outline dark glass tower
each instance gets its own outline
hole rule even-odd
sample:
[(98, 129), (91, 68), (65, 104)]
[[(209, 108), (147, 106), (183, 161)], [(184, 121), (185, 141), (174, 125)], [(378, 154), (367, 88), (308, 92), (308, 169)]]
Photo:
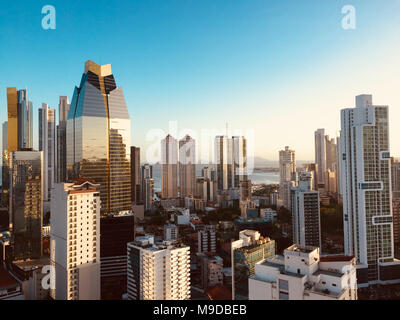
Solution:
[(81, 80), (80, 86), (75, 88), (67, 120), (67, 174), (69, 180), (83, 177), (94, 181), (100, 184), (101, 212), (105, 214), (131, 210), (131, 181), (130, 158), (130, 119), (121, 87), (117, 88), (115, 80), (111, 70), (111, 65), (99, 65), (89, 60), (85, 64), (85, 70)]

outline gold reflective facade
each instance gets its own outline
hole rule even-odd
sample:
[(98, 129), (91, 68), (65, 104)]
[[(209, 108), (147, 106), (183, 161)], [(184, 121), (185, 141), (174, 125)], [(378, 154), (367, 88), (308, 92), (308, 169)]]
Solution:
[(86, 178), (100, 184), (101, 212), (105, 214), (131, 210), (130, 143), (130, 119), (121, 87), (117, 89), (110, 65), (100, 66), (89, 60), (85, 65), (85, 69), (80, 86), (75, 88), (67, 122), (67, 172), (69, 181), (76, 178)]
[(8, 119), (8, 152), (18, 151), (18, 113), (17, 88), (7, 88), (7, 97)]

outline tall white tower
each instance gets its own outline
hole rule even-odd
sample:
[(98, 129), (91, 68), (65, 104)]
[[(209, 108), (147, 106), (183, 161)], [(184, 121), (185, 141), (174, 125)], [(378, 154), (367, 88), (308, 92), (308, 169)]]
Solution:
[(360, 272), (359, 279), (363, 278), (370, 284), (385, 280), (384, 269), (391, 263), (397, 264), (393, 260), (394, 253), (393, 246), (393, 231), (391, 175), (388, 110), (388, 106), (373, 106), (371, 95), (361, 95), (356, 97), (356, 108), (342, 109), (341, 113), (340, 160), (340, 180), (343, 199), (344, 225), (344, 242), (346, 255), (355, 255)]
[(179, 172), (180, 182), (179, 180), (180, 188), (180, 196), (182, 197), (195, 195), (196, 179), (196, 159), (195, 140), (188, 135), (187, 134), (184, 138), (179, 141)]
[(161, 169), (162, 173), (161, 176), (162, 198), (166, 199), (177, 198), (178, 196), (178, 162), (177, 155), (178, 157), (177, 148), (177, 140), (170, 135), (168, 135), (165, 139), (161, 141)]
[(83, 179), (72, 183), (56, 183), (52, 193), (51, 204), (51, 234), (50, 261), (56, 272), (56, 287), (51, 293), (53, 299), (60, 300), (100, 300), (100, 194), (97, 190), (99, 185)]

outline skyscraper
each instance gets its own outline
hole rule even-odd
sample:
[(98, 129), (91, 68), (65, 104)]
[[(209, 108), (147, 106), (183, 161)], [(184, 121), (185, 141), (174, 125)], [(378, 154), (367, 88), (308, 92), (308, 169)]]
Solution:
[(318, 129), (315, 133), (315, 161), (317, 165), (317, 174), (318, 188), (324, 191), (333, 193), (337, 193), (337, 179), (338, 171), (337, 150), (337, 146), (334, 139), (330, 139), (328, 135), (325, 135), (325, 129)]
[(318, 129), (315, 133), (315, 162), (317, 165), (317, 182), (318, 180), (319, 187), (324, 188), (325, 184), (325, 175), (327, 168), (326, 149), (325, 130), (323, 129)]
[(172, 245), (167, 242), (158, 244), (154, 243), (154, 236), (137, 237), (136, 241), (128, 244), (128, 282), (127, 291), (129, 300), (190, 300), (190, 247), (186, 246)]
[(43, 151), (43, 163), (44, 169), (43, 173), (44, 179), (43, 185), (44, 189), (44, 201), (48, 201), (50, 198), (50, 192), (56, 180), (56, 176), (57, 166), (56, 167), (57, 156), (56, 152), (57, 148), (56, 133), (56, 129), (55, 120), (56, 122), (55, 110), (49, 108), (47, 104), (43, 103), (41, 109), (40, 107), (38, 111), (39, 127), (39, 151)]
[(52, 298), (56, 300), (100, 300), (100, 195), (96, 188), (100, 186), (85, 179), (80, 179), (73, 183), (56, 183), (51, 196), (51, 240), (50, 261), (56, 272), (55, 287), (51, 292)]
[(218, 190), (226, 190), (232, 188), (233, 184), (232, 177), (233, 177), (232, 172), (232, 140), (225, 136), (217, 136), (215, 139), (215, 160), (216, 166), (217, 186)]
[(299, 184), (297, 188), (291, 188), (291, 205), (293, 229), (293, 243), (303, 246), (313, 246), (321, 248), (320, 208), (319, 192), (311, 190), (312, 188), (312, 173), (308, 172), (301, 172), (299, 175)]
[(67, 169), (68, 179), (83, 177), (100, 184), (101, 213), (117, 213), (123, 211), (131, 211), (131, 182), (130, 159), (130, 119), (121, 87), (117, 88), (115, 80), (111, 70), (111, 65), (98, 65), (91, 61), (87, 61), (80, 85), (75, 90), (68, 115), (67, 126)]
[(195, 196), (196, 176), (196, 159), (195, 140), (188, 135), (187, 134), (184, 138), (179, 141), (179, 174), (180, 196), (183, 198), (187, 196)]
[(60, 96), (59, 105), (59, 122), (57, 128), (57, 178), (57, 182), (65, 182), (67, 178), (66, 163), (67, 148), (66, 145), (67, 144), (66, 137), (66, 132), (67, 120), (70, 107), (68, 97), (64, 96)]
[(232, 151), (233, 153), (232, 158), (233, 170), (232, 172), (233, 176), (232, 180), (234, 188), (239, 188), (241, 183), (248, 180), (247, 171), (247, 140), (242, 136), (232, 136)]
[(37, 151), (14, 151), (10, 153), (10, 195), (9, 199), (10, 203), (10, 230), (12, 234), (13, 256), (14, 260), (36, 259), (41, 257), (42, 253), (42, 231), (43, 209), (43, 152)]
[(32, 102), (28, 100), (27, 91), (26, 89), (20, 90), (12, 87), (7, 89), (8, 118), (8, 142), (9, 152), (19, 150), (25, 148), (33, 148), (33, 109)]
[(2, 186), (1, 203), (3, 207), (8, 207), (9, 203), (9, 169), (8, 164), (9, 166), (8, 160), (9, 162), (8, 143), (8, 122), (6, 121), (7, 122), (3, 122), (2, 129)]
[(290, 192), (291, 187), (295, 186), (296, 180), (296, 168), (295, 151), (290, 149), (286, 145), (285, 150), (281, 150), (279, 153), (280, 175), (280, 198), (284, 207), (290, 209), (291, 205), (291, 201)]
[(146, 164), (141, 167), (141, 176), (142, 180), (141, 184), (143, 201), (145, 210), (150, 210), (153, 202), (154, 196), (154, 187), (153, 170), (153, 166), (149, 165), (150, 164)]
[(177, 151), (177, 140), (170, 135), (168, 135), (165, 139), (161, 141), (161, 188), (162, 198), (167, 199), (172, 199), (178, 197), (178, 174)]
[(140, 148), (132, 146), (131, 149), (131, 198), (132, 203), (137, 204), (142, 203), (141, 177), (140, 156)]
[(344, 238), (345, 254), (354, 255), (357, 259), (359, 283), (379, 283), (389, 279), (393, 272), (387, 273), (388, 268), (394, 268), (399, 266), (393, 261), (394, 254), (393, 241), (393, 222), (391, 196), (391, 182), (388, 110), (388, 106), (373, 106), (371, 95), (361, 95), (356, 97), (356, 107), (341, 110), (340, 158), (341, 190), (343, 197), (344, 229)]

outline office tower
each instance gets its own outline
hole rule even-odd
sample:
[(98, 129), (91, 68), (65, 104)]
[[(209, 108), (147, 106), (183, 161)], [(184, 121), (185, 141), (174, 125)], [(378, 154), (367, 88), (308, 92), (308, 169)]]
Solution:
[(142, 199), (143, 197), (144, 208), (146, 211), (151, 209), (154, 199), (154, 187), (153, 170), (153, 166), (149, 165), (150, 164), (146, 164), (141, 167), (141, 176), (142, 182), (141, 180)]
[(242, 136), (232, 136), (232, 153), (233, 151), (232, 160), (232, 175), (233, 173), (232, 182), (234, 188), (240, 188), (240, 183), (248, 180), (247, 171), (247, 140)]
[(280, 175), (280, 198), (284, 207), (290, 209), (290, 189), (295, 186), (296, 180), (296, 168), (295, 151), (290, 149), (286, 145), (285, 150), (281, 150), (279, 153)]
[(130, 119), (122, 89), (117, 87), (114, 77), (111, 71), (111, 65), (98, 65), (91, 61), (86, 61), (85, 67), (80, 86), (75, 88), (67, 122), (67, 171), (68, 179), (86, 178), (100, 184), (101, 210), (102, 214), (131, 211), (132, 207), (131, 198), (130, 143)]
[(233, 187), (233, 183), (232, 179), (233, 175), (232, 164), (232, 158), (233, 154), (232, 149), (232, 140), (225, 136), (217, 136), (215, 139), (215, 154), (216, 172), (217, 186), (218, 190), (225, 190), (229, 189)]
[(388, 106), (378, 106), (372, 105), (372, 95), (361, 95), (356, 97), (356, 107), (341, 110), (340, 160), (341, 188), (343, 199), (344, 227), (344, 243), (346, 255), (354, 255), (357, 259), (359, 283), (382, 283), (390, 278), (395, 272), (387, 270), (399, 267), (393, 260), (394, 253), (393, 242), (393, 222), (391, 196), (391, 179), (388, 110)]
[(223, 285), (223, 259), (220, 257), (210, 253), (199, 253), (197, 255), (198, 265), (200, 266), (201, 278), (201, 288), (205, 289), (216, 286), (220, 286)]
[(132, 203), (134, 204), (138, 204), (142, 203), (142, 195), (141, 184), (142, 178), (141, 180), (140, 153), (140, 148), (139, 148), (132, 146), (131, 149), (131, 193)]
[(154, 201), (154, 179), (152, 178), (146, 178), (144, 181), (144, 195), (143, 193), (144, 201), (144, 208), (146, 211), (151, 209)]
[(170, 135), (161, 141), (161, 193), (163, 199), (173, 199), (178, 197), (178, 174), (177, 151), (177, 140)]
[(317, 165), (317, 178), (319, 186), (319, 188), (324, 188), (325, 184), (325, 174), (327, 170), (326, 155), (327, 154), (326, 149), (325, 130), (323, 129), (318, 129), (315, 133), (315, 162)]
[(70, 104), (67, 96), (60, 96), (59, 101), (59, 122), (57, 128), (57, 173), (56, 182), (65, 182), (67, 178), (67, 173), (66, 169), (67, 161), (66, 163), (67, 149), (66, 132), (67, 120), (70, 107)]
[(197, 234), (198, 234), (198, 244), (197, 253), (203, 253), (205, 252), (216, 253), (216, 239), (217, 234), (215, 225), (207, 225), (203, 230), (199, 230)]
[(254, 268), (256, 263), (270, 257), (275, 256), (275, 241), (261, 236), (259, 232), (254, 230), (244, 230), (239, 233), (239, 240), (231, 242), (232, 279), (232, 300), (241, 299), (248, 299), (248, 278), (254, 274)]
[(196, 172), (196, 159), (195, 140), (188, 135), (187, 134), (184, 138), (179, 141), (179, 179), (180, 189), (180, 197), (183, 198), (187, 196), (195, 196)]
[(358, 300), (357, 290), (356, 259), (352, 256), (320, 256), (320, 251), (318, 247), (302, 246), (295, 244), (284, 250), (284, 257), (276, 256), (269, 258), (259, 262), (255, 265), (255, 273), (249, 279), (249, 300)]
[(321, 248), (320, 205), (319, 192), (311, 190), (312, 182), (312, 174), (309, 172), (301, 172), (299, 175), (299, 183), (297, 188), (291, 188), (291, 208), (292, 214), (293, 236), (293, 243), (303, 246), (313, 246)]
[(164, 225), (164, 240), (173, 242), (178, 240), (179, 229), (177, 225), (173, 224), (168, 224)]
[(43, 186), (43, 152), (37, 151), (14, 151), (10, 153), (10, 230), (12, 234), (13, 258), (17, 260), (36, 259), (41, 257), (42, 253), (42, 231), (43, 209), (43, 195), (44, 191)]
[(100, 294), (100, 224), (100, 195), (98, 191), (99, 185), (84, 179), (79, 179), (72, 183), (55, 183), (51, 196), (51, 244), (50, 257), (51, 265), (55, 268), (56, 276), (55, 290), (51, 290), (51, 297), (56, 300), (100, 300)]
[(135, 218), (133, 214), (124, 214), (122, 215), (109, 215), (100, 219), (100, 228), (101, 232), (100, 239), (100, 259), (101, 265), (100, 269), (101, 287), (101, 300), (122, 300), (122, 295), (126, 293), (127, 281), (127, 243), (134, 241), (135, 233)]
[(9, 167), (8, 138), (8, 122), (6, 121), (7, 122), (3, 122), (2, 127), (2, 190), (1, 201), (2, 207), (8, 207), (9, 203)]
[(44, 178), (44, 182), (43, 186), (44, 190), (44, 201), (48, 201), (50, 197), (51, 190), (56, 180), (56, 166), (57, 156), (56, 152), (57, 148), (56, 133), (56, 129), (55, 120), (56, 122), (55, 110), (49, 108), (47, 104), (43, 103), (41, 109), (40, 107), (38, 111), (39, 127), (39, 151), (43, 151), (43, 165), (44, 169), (43, 174)]
[(149, 178), (153, 178), (153, 166), (148, 164), (144, 164), (141, 169), (141, 174), (142, 182), (143, 184), (144, 179)]
[(127, 291), (129, 300), (190, 300), (190, 248), (186, 246), (172, 245), (166, 242), (157, 245), (154, 241), (154, 236), (137, 237), (136, 241), (128, 244), (128, 282)]
[(391, 173), (392, 191), (393, 199), (397, 199), (396, 200), (400, 199), (400, 161), (397, 159), (391, 158)]
[(26, 148), (33, 148), (33, 109), (32, 102), (28, 100), (27, 94), (27, 90), (18, 90), (15, 88), (7, 88), (8, 119), (8, 147), (10, 152)]

